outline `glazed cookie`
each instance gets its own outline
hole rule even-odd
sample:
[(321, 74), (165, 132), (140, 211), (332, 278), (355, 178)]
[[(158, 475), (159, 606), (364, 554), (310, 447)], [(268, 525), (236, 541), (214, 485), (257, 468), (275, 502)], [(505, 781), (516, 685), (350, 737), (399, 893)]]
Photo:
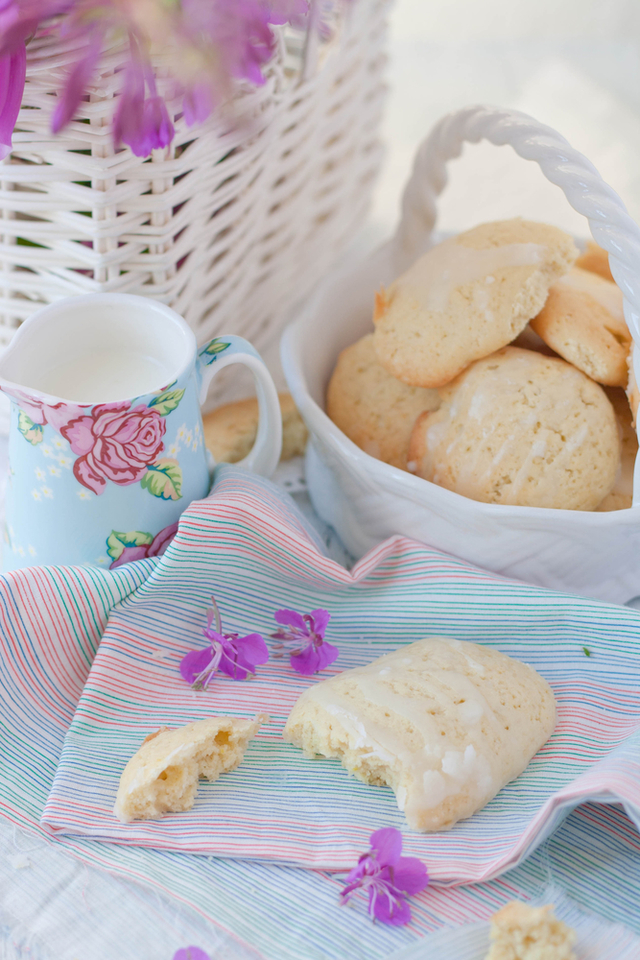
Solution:
[[(216, 463), (222, 462), (235, 463), (247, 456), (253, 445), (257, 435), (259, 415), (257, 398), (252, 397), (246, 399), (220, 406), (203, 417), (203, 423), (205, 444), (212, 454)], [(283, 424), (283, 436), (281, 460), (285, 461), (304, 454), (307, 438), (307, 430), (290, 394), (281, 392), (279, 399)]]
[(536, 907), (517, 901), (511, 901), (492, 916), (490, 933), (491, 948), (485, 960), (575, 960), (574, 945), (576, 941), (576, 934), (573, 929), (555, 917), (552, 905)]
[(213, 717), (198, 721), (176, 729), (163, 728), (146, 737), (139, 749), (126, 765), (121, 778), (114, 809), (116, 815), (123, 823), (137, 819), (150, 819), (162, 817), (165, 813), (189, 810), (193, 806), (199, 777), (212, 781), (238, 766), (243, 758), (248, 745), (268, 716), (262, 714), (251, 720), (228, 717)]
[(531, 323), (531, 328), (558, 354), (598, 382), (611, 386), (626, 386), (628, 373), (626, 360), (631, 346), (631, 338), (624, 318), (622, 293), (617, 285), (585, 270), (575, 268), (552, 286), (543, 309)]
[(303, 749), (307, 756), (338, 757), (349, 772), (367, 784), (391, 786), (411, 828), (423, 832), (445, 830), (484, 807), (506, 783), (518, 776), (552, 733), (556, 722), (555, 698), (548, 684), (533, 668), (490, 647), (445, 637), (430, 637), (402, 647), (369, 663), (308, 687), (295, 704), (285, 726), (284, 737)]
[(438, 387), (446, 384), (475, 360), (484, 357), (511, 342), (544, 305), (550, 285), (569, 270), (578, 253), (571, 237), (552, 226), (516, 219), (484, 224), (432, 248), (388, 288), (377, 293), (374, 315), (375, 332), (374, 345), (380, 362), (390, 374), (413, 386)]
[(636, 456), (638, 452), (638, 438), (632, 422), (632, 415), (628, 400), (623, 389), (617, 388), (607, 388), (606, 392), (615, 412), (619, 428), (621, 443), (621, 462), (612, 490), (597, 507), (597, 511), (604, 512), (630, 508), (632, 504), (633, 490), (633, 479)]
[(596, 274), (608, 280), (613, 282), (613, 277), (610, 269), (609, 262), (608, 253), (592, 240), (588, 240), (585, 252), (576, 260), (575, 266), (582, 269)]
[(594, 510), (613, 487), (620, 460), (620, 443), (614, 411), (601, 386), (564, 361), (514, 347), (507, 347), (477, 362), (441, 391), (443, 402), (439, 412), (421, 415), (415, 423), (410, 445), (408, 468), (417, 475), (474, 500), (510, 505), (586, 510)]
[(406, 458), (413, 424), (420, 413), (437, 409), (441, 400), (437, 391), (407, 385), (389, 374), (378, 361), (373, 345), (373, 334), (369, 334), (344, 350), (340, 355), (327, 389), (327, 414), (340, 429), (366, 453), (402, 469), (406, 469)]

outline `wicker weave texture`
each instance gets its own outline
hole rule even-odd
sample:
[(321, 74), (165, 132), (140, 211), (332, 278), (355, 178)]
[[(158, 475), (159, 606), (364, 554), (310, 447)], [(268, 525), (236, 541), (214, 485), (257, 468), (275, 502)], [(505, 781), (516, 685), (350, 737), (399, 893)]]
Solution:
[(72, 59), (70, 46), (38, 36), (29, 44), (28, 77), (11, 155), (0, 166), (0, 349), (8, 344), (19, 323), (44, 303), (79, 293), (121, 291), (158, 298), (181, 313), (202, 341), (224, 330), (248, 337), (259, 349), (276, 334), (289, 306), (320, 278), (352, 236), (365, 214), (381, 157), (378, 130), (384, 94), (384, 54), (388, 0), (356, 0), (330, 42), (322, 47), (283, 33), (280, 47), (263, 88), (239, 90), (232, 105), (196, 129), (177, 119), (175, 143), (144, 161), (125, 149), (114, 152), (109, 124), (117, 85), (118, 50), (111, 51), (78, 118), (57, 138), (50, 134), (50, 120), (60, 79)]

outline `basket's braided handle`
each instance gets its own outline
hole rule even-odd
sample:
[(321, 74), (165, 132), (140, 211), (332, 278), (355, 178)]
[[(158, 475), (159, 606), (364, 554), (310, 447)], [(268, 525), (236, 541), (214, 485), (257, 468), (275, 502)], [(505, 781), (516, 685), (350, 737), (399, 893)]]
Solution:
[[(555, 131), (523, 113), (479, 105), (466, 108), (446, 116), (437, 124), (418, 150), (412, 174), (403, 195), (401, 220), (395, 239), (396, 248), (403, 263), (408, 265), (415, 258), (433, 229), (436, 219), (436, 198), (447, 183), (446, 162), (460, 155), (464, 141), (475, 143), (484, 138), (496, 145), (509, 144), (524, 159), (536, 161), (548, 179), (562, 188), (571, 206), (588, 219), (593, 238), (609, 253), (612, 273), (623, 293), (625, 317), (635, 344), (640, 346), (640, 229), (627, 212), (622, 200), (602, 179), (595, 167)], [(637, 382), (640, 383), (640, 348), (634, 350), (634, 368)]]

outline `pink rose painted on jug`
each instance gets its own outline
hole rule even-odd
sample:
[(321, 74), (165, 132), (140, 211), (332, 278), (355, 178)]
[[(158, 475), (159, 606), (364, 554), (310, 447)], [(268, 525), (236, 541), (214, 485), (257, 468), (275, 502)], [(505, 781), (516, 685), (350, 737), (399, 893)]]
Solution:
[(95, 405), (90, 415), (77, 417), (61, 428), (61, 434), (69, 441), (72, 451), (78, 457), (74, 464), (73, 471), (78, 481), (97, 494), (103, 493), (108, 479), (119, 485), (129, 485), (141, 480), (150, 464), (154, 462), (163, 448), (166, 427), (164, 419), (159, 413), (145, 405), (139, 405), (131, 409), (129, 401)]

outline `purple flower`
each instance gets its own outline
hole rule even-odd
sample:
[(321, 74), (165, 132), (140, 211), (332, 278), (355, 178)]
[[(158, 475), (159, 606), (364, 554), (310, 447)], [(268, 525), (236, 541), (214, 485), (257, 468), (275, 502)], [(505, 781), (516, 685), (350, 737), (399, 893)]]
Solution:
[(393, 925), (404, 925), (411, 920), (411, 912), (405, 898), (426, 888), (429, 880), (426, 868), (420, 860), (401, 856), (402, 838), (400, 831), (394, 828), (383, 828), (373, 833), (370, 838), (371, 850), (359, 858), (358, 865), (346, 876), (347, 884), (340, 894), (342, 904), (347, 903), (357, 889), (369, 892), (369, 914), (372, 919)]
[(195, 946), (191, 946), (178, 950), (174, 955), (173, 960), (212, 960), (206, 952)]
[(10, 53), (16, 52), (35, 31), (43, 20), (64, 13), (71, 5), (74, 0), (0, 0), (0, 57)]
[(54, 134), (63, 129), (75, 116), (99, 60), (102, 42), (102, 36), (96, 33), (88, 43), (85, 55), (78, 60), (70, 72), (61, 98), (54, 111), (51, 126)]
[[(124, 143), (128, 145), (136, 156), (147, 157), (153, 149), (164, 148), (173, 140), (174, 128), (164, 101), (157, 93), (153, 72), (149, 63), (144, 64), (136, 39), (130, 35), (131, 59), (125, 71), (125, 83), (120, 95), (114, 119), (114, 140), (116, 144)], [(152, 96), (145, 98), (145, 85)]]
[(324, 669), (335, 661), (339, 655), (338, 649), (323, 639), (330, 616), (325, 609), (317, 609), (308, 614), (302, 615), (292, 610), (283, 609), (277, 611), (274, 616), (276, 622), (282, 625), (278, 631), (270, 635), (272, 639), (281, 641), (273, 647), (280, 652), (275, 656), (282, 656), (285, 651), (289, 652), (291, 665), (298, 673), (309, 675)]
[(26, 49), (24, 43), (20, 43), (15, 51), (6, 54), (0, 58), (0, 160), (5, 158), (10, 152), (12, 147), (12, 135), (22, 100), (26, 74)]
[[(183, 678), (195, 689), (206, 689), (217, 669), (235, 680), (243, 680), (255, 674), (256, 666), (267, 662), (269, 653), (263, 638), (256, 633), (241, 637), (236, 633), (222, 633), (219, 614), (213, 597), (214, 609), (208, 611), (207, 626), (203, 631), (204, 637), (210, 641), (210, 646), (204, 649), (191, 651), (182, 658), (179, 669)], [(211, 628), (215, 617), (217, 629)]]

